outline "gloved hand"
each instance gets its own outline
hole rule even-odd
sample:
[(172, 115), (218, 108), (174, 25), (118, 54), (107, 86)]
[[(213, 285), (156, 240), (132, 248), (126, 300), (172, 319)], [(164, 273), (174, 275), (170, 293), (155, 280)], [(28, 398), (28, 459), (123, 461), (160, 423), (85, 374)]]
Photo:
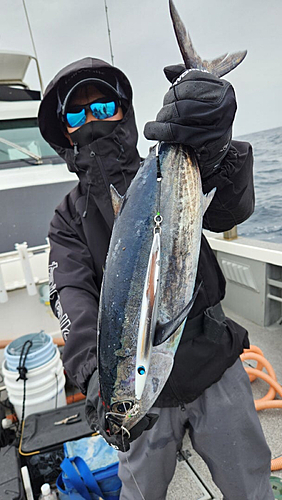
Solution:
[(99, 393), (98, 372), (96, 370), (91, 377), (88, 386), (87, 391), (85, 411), (86, 419), (88, 423), (93, 430), (99, 430), (100, 433), (109, 444), (120, 451), (128, 451), (130, 447), (130, 443), (139, 437), (143, 431), (151, 429), (158, 419), (158, 415), (154, 414), (146, 414), (130, 431), (130, 437), (125, 433), (121, 434), (121, 432), (110, 436), (105, 414), (105, 410)]
[(179, 143), (192, 147), (197, 155), (203, 179), (213, 173), (213, 168), (217, 166), (229, 150), (232, 134), (232, 126), (237, 107), (234, 89), (230, 83), (207, 72), (196, 70), (185, 70), (185, 66), (180, 64), (164, 68), (165, 75), (173, 84), (164, 96), (163, 107), (158, 114), (155, 121), (146, 123), (144, 130), (144, 134), (147, 139), (172, 143)]

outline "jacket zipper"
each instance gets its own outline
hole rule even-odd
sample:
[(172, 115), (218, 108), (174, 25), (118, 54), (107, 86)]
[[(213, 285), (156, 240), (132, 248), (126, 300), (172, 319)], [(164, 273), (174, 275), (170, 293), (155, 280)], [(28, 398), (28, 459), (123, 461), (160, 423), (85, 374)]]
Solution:
[(109, 182), (104, 170), (102, 162), (99, 156), (95, 152), (91, 150), (90, 152), (90, 156), (91, 158), (95, 157), (97, 163), (101, 174), (106, 188), (108, 194), (111, 201), (110, 189), (109, 186)]

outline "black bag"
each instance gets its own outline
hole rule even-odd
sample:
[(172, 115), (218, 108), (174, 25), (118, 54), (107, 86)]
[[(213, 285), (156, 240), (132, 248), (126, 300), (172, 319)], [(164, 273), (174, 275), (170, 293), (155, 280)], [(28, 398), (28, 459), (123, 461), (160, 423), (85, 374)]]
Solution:
[[(23, 430), (19, 450), (22, 465), (27, 465), (33, 489), (34, 498), (38, 498), (40, 491), (41, 485), (46, 482), (54, 486), (57, 478), (61, 472), (60, 465), (64, 457), (64, 450), (63, 445), (65, 441), (75, 440), (92, 435), (93, 433), (85, 418), (85, 400), (66, 406), (29, 415), (24, 422)], [(67, 424), (53, 425), (57, 422), (61, 421), (73, 415), (79, 415), (74, 419), (70, 419)]]

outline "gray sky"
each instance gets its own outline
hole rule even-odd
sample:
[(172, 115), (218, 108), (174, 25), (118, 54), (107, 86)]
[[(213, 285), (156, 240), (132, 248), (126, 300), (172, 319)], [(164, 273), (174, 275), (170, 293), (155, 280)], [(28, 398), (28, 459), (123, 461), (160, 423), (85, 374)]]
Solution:
[[(248, 50), (247, 58), (239, 67), (225, 77), (233, 84), (237, 95), (238, 107), (234, 128), (234, 136), (282, 126), (282, 67), (281, 60), (282, 38), (281, 22), (282, 16), (282, 0), (176, 0), (175, 4), (190, 34), (195, 47), (201, 57), (212, 59), (228, 51)], [(161, 106), (163, 96), (169, 85), (161, 71), (165, 65), (181, 62), (181, 58), (172, 27), (168, 9), (168, 0), (107, 0), (115, 65), (125, 72), (133, 85), (135, 109), (139, 131), (139, 147), (142, 155), (146, 155), (150, 143), (143, 138), (143, 128), (146, 121), (153, 119)], [(62, 66), (86, 56), (98, 57), (111, 62), (104, 4), (104, 0), (25, 0), (32, 29), (45, 87)], [(24, 13), (22, 0), (0, 0), (1, 13), (0, 24), (0, 49), (33, 53), (32, 46)], [(33, 82), (35, 72), (33, 67), (28, 76)]]

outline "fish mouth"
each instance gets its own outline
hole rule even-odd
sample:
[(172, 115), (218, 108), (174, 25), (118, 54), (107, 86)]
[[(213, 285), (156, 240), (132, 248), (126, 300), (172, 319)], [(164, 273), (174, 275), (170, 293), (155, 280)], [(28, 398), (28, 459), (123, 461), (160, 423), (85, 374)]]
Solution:
[(117, 401), (111, 405), (110, 409), (105, 416), (107, 420), (109, 428), (111, 434), (116, 434), (122, 430), (122, 429), (127, 430), (123, 427), (127, 421), (137, 413), (139, 406), (136, 402), (127, 399), (123, 401)]
[(109, 411), (107, 412), (105, 416), (107, 420), (111, 434), (117, 434), (122, 429), (125, 419), (130, 416), (130, 412), (133, 408), (135, 403), (130, 400), (125, 400), (121, 401), (117, 401), (112, 404)]

